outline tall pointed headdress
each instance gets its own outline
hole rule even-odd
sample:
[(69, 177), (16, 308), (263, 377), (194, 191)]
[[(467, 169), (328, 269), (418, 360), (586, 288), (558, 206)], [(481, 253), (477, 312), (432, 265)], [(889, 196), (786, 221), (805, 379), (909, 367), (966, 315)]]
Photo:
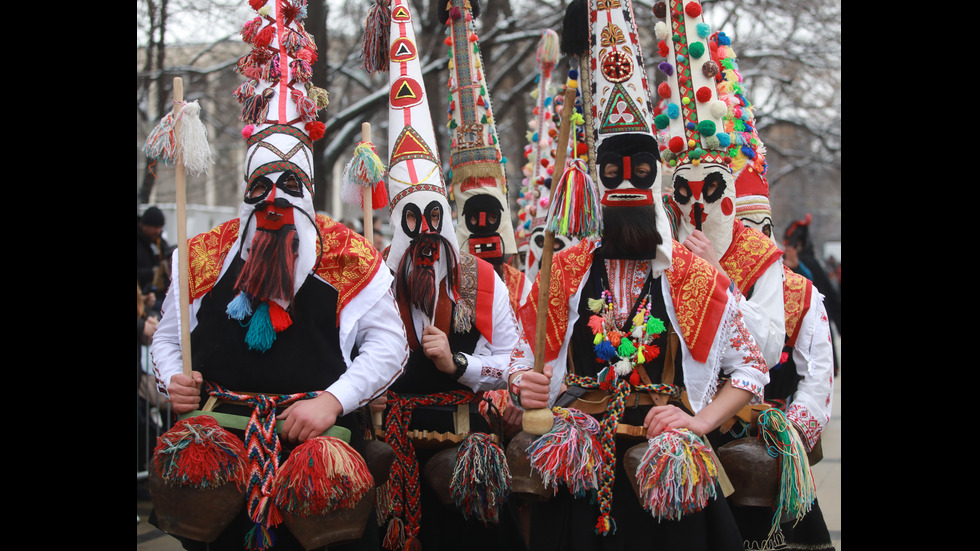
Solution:
[(450, 103), (448, 124), (451, 142), (451, 180), (459, 217), (457, 232), (460, 248), (490, 262), (499, 262), (504, 256), (517, 253), (515, 237), (506, 190), (505, 161), (501, 154), (477, 36), (472, 27), (476, 0), (448, 0), (445, 22), (450, 33), (445, 42), (450, 46), (449, 73)]
[(389, 76), (389, 154), (388, 185), (390, 219), (393, 235), (385, 263), (393, 270), (397, 270), (402, 257), (412, 240), (423, 227), (405, 227), (404, 220), (407, 209), (418, 215), (420, 224), (426, 223), (429, 211), (434, 204), (442, 208), (437, 231), (458, 251), (458, 247), (449, 214), (450, 210), (437, 149), (433, 125), (423, 80), (413, 23), (413, 14), (407, 0), (393, 0), (390, 12), (390, 30), (389, 41), (385, 46)]

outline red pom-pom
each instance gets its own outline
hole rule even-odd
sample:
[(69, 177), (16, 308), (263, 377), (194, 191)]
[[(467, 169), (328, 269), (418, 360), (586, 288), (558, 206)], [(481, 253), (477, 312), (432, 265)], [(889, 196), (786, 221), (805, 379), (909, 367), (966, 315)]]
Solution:
[(673, 136), (670, 140), (668, 145), (671, 151), (675, 153), (679, 153), (683, 150), (685, 143), (684, 138), (679, 136)]
[(712, 96), (712, 90), (706, 86), (698, 89), (696, 93), (696, 97), (698, 101), (703, 103), (711, 100)]
[(576, 149), (576, 153), (581, 156), (582, 155), (586, 155), (588, 152), (588, 145), (589, 144), (581, 142), (577, 144)]
[(478, 37), (476, 33), (471, 33), (469, 36), (469, 41), (472, 42), (476, 42), (478, 41)]
[(253, 10), (257, 11), (264, 6), (267, 2), (267, 0), (249, 0), (249, 2), (248, 2), (250, 6)]
[(661, 40), (663, 41), (659, 41), (658, 46), (661, 57), (667, 57), (669, 53), (669, 47), (666, 42), (666, 41)]
[(700, 4), (696, 2), (689, 2), (685, 7), (685, 13), (691, 17), (695, 17), (699, 16), (702, 12), (702, 8)]
[(247, 140), (252, 134), (254, 131), (254, 125), (249, 124), (244, 127), (241, 132), (242, 137)]
[(671, 90), (670, 85), (666, 82), (662, 82), (658, 87), (658, 93), (661, 97), (665, 98), (669, 98), (671, 95)]
[(452, 35), (448, 35), (446, 39), (444, 39), (444, 43), (448, 46), (452, 46), (453, 44), (453, 42)]
[(313, 121), (306, 124), (305, 127), (306, 130), (310, 136), (311, 140), (315, 141), (323, 137), (325, 130), (325, 123), (318, 121)]
[(270, 44), (275, 32), (275, 28), (271, 25), (268, 25), (260, 31), (256, 36), (254, 43), (256, 47), (266, 47)]

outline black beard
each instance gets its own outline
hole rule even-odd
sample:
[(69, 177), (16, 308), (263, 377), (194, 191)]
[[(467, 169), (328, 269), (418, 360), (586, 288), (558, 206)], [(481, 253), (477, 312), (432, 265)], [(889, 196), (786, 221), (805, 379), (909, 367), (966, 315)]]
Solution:
[(602, 210), (603, 224), (602, 254), (605, 259), (647, 260), (655, 258), (657, 247), (663, 243), (663, 238), (659, 233), (656, 226), (656, 205), (644, 206), (622, 206), (618, 207), (604, 206)]
[(455, 289), (458, 275), (457, 260), (454, 250), (448, 240), (440, 234), (429, 233), (421, 235), (412, 241), (402, 257), (396, 275), (397, 279), (396, 288), (399, 297), (407, 297), (412, 305), (431, 319), (433, 318), (437, 287), (434, 264), (444, 257), (447, 265), (447, 277), (450, 288)]
[(274, 231), (257, 229), (253, 238), (250, 249), (236, 284), (237, 288), (255, 299), (278, 299), (288, 302), (292, 300), (296, 259), (298, 255), (298, 239), (294, 225), (288, 225)]

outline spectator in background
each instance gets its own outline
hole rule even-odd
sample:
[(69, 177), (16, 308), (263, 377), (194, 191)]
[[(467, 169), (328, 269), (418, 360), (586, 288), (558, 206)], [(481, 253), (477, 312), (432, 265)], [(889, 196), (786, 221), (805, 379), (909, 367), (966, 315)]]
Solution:
[(145, 294), (152, 293), (156, 296), (155, 305), (152, 310), (159, 319), (159, 309), (170, 282), (169, 263), (170, 246), (162, 237), (165, 220), (163, 213), (158, 207), (153, 206), (146, 209), (142, 216), (138, 218), (137, 239), (137, 272), (139, 289)]

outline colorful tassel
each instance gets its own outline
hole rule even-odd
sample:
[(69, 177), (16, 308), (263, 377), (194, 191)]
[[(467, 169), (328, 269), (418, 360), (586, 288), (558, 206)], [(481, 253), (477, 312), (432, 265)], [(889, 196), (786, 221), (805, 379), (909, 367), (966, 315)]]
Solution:
[(269, 314), (269, 307), (267, 302), (263, 302), (254, 313), (249, 323), (249, 328), (246, 335), (246, 342), (251, 350), (257, 350), (261, 352), (267, 351), (275, 341), (276, 333), (273, 327)]
[(177, 422), (172, 428), (158, 438), (158, 443), (154, 449), (153, 466), (166, 485), (210, 489), (229, 483), (234, 483), (241, 487), (246, 481), (248, 468), (245, 462), (246, 454), (245, 446), (241, 440), (220, 426), (212, 416), (200, 415)]
[(275, 332), (279, 333), (285, 330), (292, 325), (292, 321), (291, 317), (288, 313), (278, 302), (272, 301), (268, 302), (269, 308), (269, 313), (270, 321)]
[[(363, 206), (363, 187), (376, 187), (380, 183), (382, 187), (386, 169), (378, 155), (374, 146), (369, 142), (359, 142), (356, 146), (352, 158), (345, 167), (342, 179), (341, 197), (344, 202), (350, 205)], [(372, 191), (372, 205), (375, 201), (374, 195), (378, 191)], [(383, 205), (379, 208), (386, 206), (387, 200)]]
[(327, 436), (322, 436), (309, 439), (296, 448), (279, 469), (273, 481), (273, 497), (276, 507), (283, 512), (298, 517), (322, 516), (336, 510), (353, 508), (375, 483), (363, 458), (343, 440)]
[(798, 521), (810, 511), (816, 496), (814, 481), (803, 442), (781, 410), (771, 407), (759, 416), (760, 437), (766, 444), (769, 454), (779, 460), (780, 468), (780, 486), (775, 508), (772, 527), (769, 535), (772, 536), (784, 516)]
[(645, 509), (658, 519), (678, 520), (684, 515), (701, 510), (717, 496), (716, 489), (717, 467), (709, 450), (698, 436), (686, 429), (672, 430), (664, 432), (649, 441), (649, 447), (641, 460), (636, 472), (641, 501)]
[(579, 238), (601, 233), (602, 225), (597, 188), (589, 176), (585, 162), (580, 159), (573, 159), (561, 177), (560, 184), (554, 194), (549, 215), (548, 230), (561, 235)]
[(552, 487), (557, 494), (558, 483), (565, 485), (575, 496), (582, 496), (598, 488), (597, 468), (604, 460), (602, 449), (597, 439), (599, 428), (598, 422), (592, 417), (577, 410), (556, 407), (552, 410), (555, 415), (554, 425), (551, 431), (532, 442), (527, 451), (532, 468), (539, 473), (546, 488)]
[(475, 433), (468, 436), (458, 448), (455, 467), (451, 483), (451, 495), (466, 519), (475, 518), (485, 523), (497, 524), (499, 518), (499, 510), (505, 498), (509, 495), (511, 486), (511, 474), (503, 451), (487, 434)]
[(251, 299), (245, 292), (239, 292), (233, 300), (227, 305), (226, 312), (229, 318), (241, 321), (252, 315)]
[(390, 45), (389, 41), (391, 16), (390, 9), (390, 0), (377, 0), (370, 10), (365, 23), (365, 29), (362, 41), (362, 67), (369, 73), (389, 71), (389, 51)]
[[(204, 174), (213, 162), (212, 155), (207, 139), (207, 131), (200, 119), (200, 103), (195, 102), (182, 102), (161, 119), (160, 123), (149, 133), (143, 149), (148, 157), (172, 164), (176, 162), (178, 153), (182, 154), (182, 159), (186, 170), (195, 175)], [(176, 129), (180, 123), (180, 135), (176, 136)]]

